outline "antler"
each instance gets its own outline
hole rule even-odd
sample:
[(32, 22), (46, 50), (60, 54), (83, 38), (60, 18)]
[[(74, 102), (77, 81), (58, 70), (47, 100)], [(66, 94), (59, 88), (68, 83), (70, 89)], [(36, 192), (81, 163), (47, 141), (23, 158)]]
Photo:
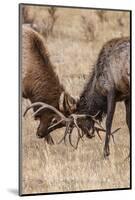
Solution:
[[(74, 149), (77, 149), (79, 142), (80, 138), (81, 140), (83, 136), (83, 134), (81, 134), (82, 132), (77, 123), (77, 119), (80, 118), (84, 118), (87, 116), (83, 114), (80, 115), (72, 114), (71, 114), (69, 118), (68, 119), (70, 120), (66, 122), (66, 127), (64, 135), (60, 141), (58, 142), (60, 143), (64, 140), (65, 145), (66, 143), (66, 137), (68, 133), (69, 135), (69, 141), (71, 145)], [(78, 136), (77, 141), (75, 146), (73, 145), (71, 137), (72, 132), (74, 128), (75, 126), (77, 129)]]
[[(61, 118), (60, 121), (59, 121), (52, 125), (48, 128), (48, 131), (54, 129), (61, 123), (64, 122), (66, 123), (66, 129), (63, 137), (60, 141), (59, 143), (60, 143), (64, 140), (65, 145), (66, 143), (66, 137), (69, 131), (70, 128), (69, 139), (70, 145), (74, 147), (72, 143), (71, 138), (72, 131), (74, 127), (71, 127), (72, 122), (74, 122), (76, 127), (78, 131), (78, 136), (79, 134), (78, 138), (80, 136), (80, 132), (79, 128), (77, 124), (76, 117), (76, 115), (72, 115), (68, 118), (63, 115), (63, 113), (62, 113), (54, 107), (48, 104), (41, 102), (37, 102), (32, 104), (25, 110), (23, 117), (24, 116), (25, 116), (28, 111), (32, 108), (38, 106), (40, 106), (40, 108), (39, 108), (31, 115), (34, 116), (41, 111), (45, 109), (48, 109), (54, 112), (55, 113)], [(81, 117), (82, 117), (82, 115), (80, 115)], [(83, 118), (84, 116), (83, 114)]]
[[(103, 129), (96, 127), (94, 127), (94, 131), (95, 130), (97, 134), (100, 139), (101, 140), (102, 140), (101, 135), (100, 137), (99, 131), (106, 132), (106, 131), (103, 127)], [(120, 128), (117, 128), (117, 129), (113, 131), (110, 135), (112, 136), (113, 142), (115, 145), (114, 135), (116, 132), (120, 130)]]
[[(64, 139), (65, 146), (66, 144), (66, 137), (68, 133), (70, 125), (70, 122), (66, 122), (66, 127), (64, 135), (60, 141), (57, 143), (60, 144)], [(71, 146), (73, 146), (72, 143), (73, 142), (70, 142)]]
[[(45, 109), (48, 109), (52, 111), (57, 114), (60, 118), (60, 121), (59, 121), (52, 125), (48, 128), (48, 132), (50, 130), (54, 130), (60, 123), (65, 122), (66, 126), (65, 132), (63, 137), (62, 138), (59, 143), (60, 143), (64, 140), (65, 145), (66, 143), (66, 138), (69, 133), (69, 141), (72, 147), (76, 149), (77, 149), (80, 139), (82, 139), (83, 135), (84, 135), (82, 131), (79, 127), (77, 121), (77, 119), (82, 118), (90, 117), (100, 128), (96, 127), (95, 126), (93, 130), (97, 132), (97, 136), (98, 135), (100, 139), (102, 139), (99, 133), (99, 131), (101, 131), (106, 132), (106, 131), (103, 127), (95, 118), (99, 113), (99, 112), (95, 115), (94, 116), (90, 115), (82, 114), (71, 114), (68, 118), (63, 115), (65, 114), (62, 113), (54, 107), (48, 104), (41, 102), (37, 102), (32, 104), (25, 110), (24, 115), (25, 116), (28, 111), (32, 108), (38, 106), (40, 106), (33, 114), (32, 116), (34, 116), (41, 111)], [(71, 138), (72, 132), (74, 128), (75, 126), (77, 129), (78, 137), (75, 147), (72, 143), (72, 139)], [(114, 138), (113, 134), (117, 132), (120, 128), (117, 129), (111, 133), (113, 140), (114, 142)]]
[(97, 119), (96, 121), (96, 117), (100, 112), (99, 110), (94, 116), (90, 115), (87, 115), (92, 118), (92, 119), (100, 128), (104, 130), (104, 128), (101, 124), (100, 121), (99, 123)]
[(107, 130), (96, 127), (94, 127), (95, 130), (97, 134), (100, 139), (101, 140), (102, 140), (101, 135), (100, 137), (99, 131), (106, 132), (106, 131)]
[(46, 109), (50, 109), (51, 110), (61, 117), (63, 121), (65, 120), (66, 121), (70, 120), (64, 116), (61, 112), (54, 107), (48, 104), (41, 102), (37, 102), (32, 104), (30, 105), (32, 106), (30, 106), (25, 110), (24, 115), (25, 116), (28, 111), (29, 110), (34, 107), (37, 106), (42, 106), (34, 112), (32, 116), (34, 116), (42, 110)]

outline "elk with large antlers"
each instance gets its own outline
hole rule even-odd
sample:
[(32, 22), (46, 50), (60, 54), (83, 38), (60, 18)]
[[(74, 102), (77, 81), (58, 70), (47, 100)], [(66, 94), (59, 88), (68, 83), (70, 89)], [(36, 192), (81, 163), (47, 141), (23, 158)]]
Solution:
[[(92, 76), (86, 85), (80, 97), (80, 101), (78, 102), (77, 109), (77, 113), (85, 114), (96, 115), (95, 120), (101, 123), (105, 115), (106, 117), (106, 133), (104, 149), (104, 155), (105, 157), (110, 154), (109, 145), (110, 136), (112, 135), (111, 132), (112, 122), (115, 110), (116, 104), (119, 101), (124, 101), (126, 110), (126, 121), (130, 132), (130, 42), (129, 38), (119, 38), (117, 39), (113, 39), (105, 44), (101, 50), (98, 57), (96, 64), (93, 70)], [(89, 133), (92, 129), (94, 131), (95, 121), (88, 118), (78, 121), (78, 125), (84, 132)]]
[[(54, 68), (50, 61), (47, 51), (45, 47), (44, 38), (30, 27), (27, 25), (23, 25), (22, 28), (22, 55), (22, 68), (23, 72), (22, 87), (22, 91), (23, 97), (29, 99), (31, 103), (35, 103), (41, 101), (41, 102), (49, 104), (54, 107), (58, 110), (62, 112), (65, 116), (69, 115), (74, 111), (76, 107), (76, 103), (75, 99), (68, 94), (60, 83), (60, 82), (54, 70)], [(51, 124), (54, 118), (57, 120), (58, 116), (53, 112), (50, 109), (45, 112), (41, 111), (36, 114), (34, 119), (39, 119), (40, 123), (37, 129), (37, 136), (41, 138), (45, 138), (48, 143), (52, 144), (53, 142), (52, 138), (49, 134), (48, 128)], [(34, 112), (41, 106), (36, 104), (34, 108)], [(61, 127), (60, 124), (56, 128)]]

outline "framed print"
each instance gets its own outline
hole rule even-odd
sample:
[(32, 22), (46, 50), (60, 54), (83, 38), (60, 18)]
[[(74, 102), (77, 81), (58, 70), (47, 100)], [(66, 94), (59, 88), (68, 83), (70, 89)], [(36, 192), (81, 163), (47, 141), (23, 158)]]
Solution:
[(101, 191), (127, 189), (131, 189), (131, 80), (131, 10), (120, 10), (93, 8), (68, 7), (43, 5), (21, 4), (19, 6), (19, 32), (20, 84), (19, 88), (20, 92), (20, 117), (19, 150), (19, 190), (20, 195), (52, 194), (59, 193)]

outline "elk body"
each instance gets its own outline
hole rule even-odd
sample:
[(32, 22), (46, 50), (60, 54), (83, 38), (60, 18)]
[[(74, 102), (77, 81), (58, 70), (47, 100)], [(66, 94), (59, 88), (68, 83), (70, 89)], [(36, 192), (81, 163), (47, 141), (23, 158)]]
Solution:
[[(60, 83), (58, 78), (50, 61), (47, 50), (44, 43), (44, 38), (38, 33), (28, 26), (23, 24), (22, 29), (22, 68), (23, 72), (22, 85), (22, 89), (23, 97), (29, 99), (32, 103), (39, 102), (43, 102), (51, 105), (56, 108), (62, 112), (66, 115), (71, 114), (75, 107), (75, 100), (67, 93), (65, 91), (63, 87)], [(48, 128), (52, 122), (52, 118), (57, 118), (56, 114), (50, 110), (46, 110), (46, 112), (42, 112), (36, 114), (34, 119), (39, 119), (40, 123), (37, 132), (37, 136), (41, 137), (45, 137), (48, 143), (53, 143), (51, 136), (50, 137)], [(38, 108), (39, 108), (38, 104), (34, 109), (35, 113)]]
[(95, 116), (94, 119), (86, 117), (85, 119), (81, 119), (78, 123), (79, 127), (88, 135), (92, 136), (94, 132), (95, 121), (101, 122), (106, 115), (106, 133), (104, 149), (104, 155), (105, 157), (110, 154), (109, 147), (109, 139), (110, 141), (112, 123), (116, 105), (117, 101), (124, 101), (126, 110), (126, 121), (130, 132), (130, 43), (129, 38), (117, 38), (119, 39), (114, 39), (106, 43), (101, 50), (98, 57), (97, 62), (93, 70), (92, 76), (86, 85), (80, 97), (80, 101), (78, 102), (76, 114), (84, 114), (88, 115)]

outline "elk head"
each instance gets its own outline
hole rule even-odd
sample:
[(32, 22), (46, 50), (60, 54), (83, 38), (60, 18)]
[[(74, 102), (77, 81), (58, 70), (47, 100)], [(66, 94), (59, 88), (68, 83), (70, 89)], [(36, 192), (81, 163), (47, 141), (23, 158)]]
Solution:
[[(61, 119), (61, 115), (57, 114), (60, 113), (64, 116), (68, 116), (73, 112), (76, 110), (76, 100), (67, 93), (63, 92), (62, 92), (60, 96), (58, 110), (56, 108), (52, 106), (55, 110), (50, 109), (50, 105), (48, 109), (43, 106), (44, 105), (48, 105), (44, 103), (36, 103), (30, 104), (32, 105), (28, 107), (25, 112), (24, 115), (25, 116), (28, 110), (32, 108), (34, 108), (34, 113), (33, 115), (36, 120), (39, 119), (40, 122), (38, 127), (37, 130), (36, 135), (40, 138), (46, 138), (48, 142), (49, 143), (53, 143), (53, 142), (52, 138), (49, 137), (49, 133), (53, 131), (55, 129), (61, 128), (61, 127), (65, 126), (64, 120), (62, 121), (59, 119)], [(54, 112), (57, 110), (59, 112)], [(60, 123), (58, 122), (60, 121)], [(55, 123), (55, 127), (54, 125)]]

